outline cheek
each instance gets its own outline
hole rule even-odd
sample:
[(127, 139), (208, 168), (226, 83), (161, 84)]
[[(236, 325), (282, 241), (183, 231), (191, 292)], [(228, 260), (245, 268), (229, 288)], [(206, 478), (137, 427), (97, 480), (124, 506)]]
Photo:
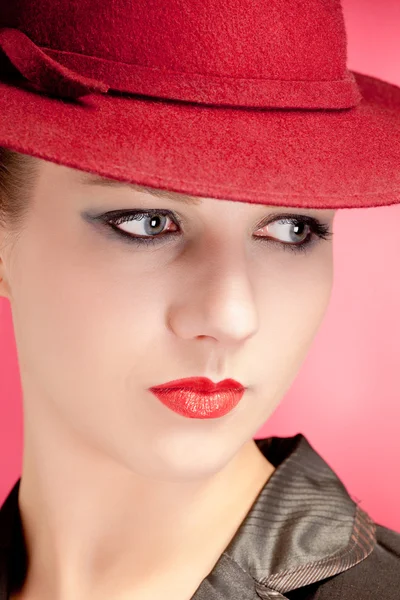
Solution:
[(275, 254), (267, 265), (258, 265), (256, 273), (251, 275), (258, 284), (254, 287), (258, 313), (258, 330), (241, 353), (240, 368), (248, 380), (254, 383), (254, 394), (249, 395), (249, 402), (240, 404), (234, 420), (229, 424), (228, 439), (224, 437), (224, 431), (220, 432), (218, 441), (222, 447), (229, 447), (232, 439), (239, 440), (254, 434), (262, 425), (266, 423), (291, 386), (302, 365), (328, 306), (332, 287), (332, 267), (329, 249), (319, 255), (294, 257), (289, 254)]
[[(27, 366), (31, 388), (27, 395), (39, 400), (50, 399), (73, 427), (85, 429), (86, 435), (91, 428), (93, 435), (100, 430), (111, 430), (110, 423), (113, 419), (124, 420), (124, 407), (122, 403), (127, 396), (128, 381), (133, 372), (140, 373), (143, 356), (151, 356), (154, 340), (162, 327), (161, 295), (153, 289), (161, 284), (144, 273), (137, 273), (132, 267), (133, 257), (128, 268), (118, 269), (100, 253), (96, 255), (78, 248), (73, 249), (74, 243), (47, 245), (27, 239), (16, 257), (13, 285), (15, 334), (20, 356), (21, 371)], [(119, 398), (122, 404), (116, 407)]]
[(258, 354), (262, 356), (266, 367), (265, 380), (267, 386), (271, 384), (276, 389), (271, 391), (278, 396), (282, 393), (282, 386), (291, 382), (304, 360), (323, 319), (330, 301), (332, 286), (332, 264), (328, 257), (313, 260), (300, 257), (298, 263), (293, 258), (290, 266), (283, 267), (272, 274), (262, 292), (265, 300), (262, 304), (260, 331), (257, 337)]

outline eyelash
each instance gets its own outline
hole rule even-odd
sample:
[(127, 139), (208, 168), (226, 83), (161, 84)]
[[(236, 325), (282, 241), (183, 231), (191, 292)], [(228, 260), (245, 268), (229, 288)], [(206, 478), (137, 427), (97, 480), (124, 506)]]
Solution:
[[(261, 236), (256, 236), (256, 242), (276, 244), (286, 251), (287, 250), (298, 253), (304, 253), (310, 250), (318, 241), (330, 239), (333, 235), (328, 225), (324, 224), (316, 218), (304, 215), (288, 214), (282, 214), (280, 215), (275, 215), (274, 218), (260, 227), (262, 228), (276, 221), (288, 224), (299, 225), (305, 225), (309, 227), (310, 233), (300, 244), (284, 242)], [(168, 237), (175, 237), (181, 234), (178, 232), (167, 232), (147, 237), (136, 237), (116, 227), (123, 223), (157, 215), (168, 216), (178, 227), (181, 223), (181, 219), (167, 210), (161, 209), (146, 209), (148, 210), (128, 211), (113, 211), (101, 217), (104, 222), (120, 237), (129, 243), (133, 243), (139, 246), (148, 245), (153, 245), (163, 243), (159, 238)]]

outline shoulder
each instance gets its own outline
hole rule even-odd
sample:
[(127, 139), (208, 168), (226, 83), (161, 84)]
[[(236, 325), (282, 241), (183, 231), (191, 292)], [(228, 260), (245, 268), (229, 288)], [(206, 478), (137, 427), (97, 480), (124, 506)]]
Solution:
[(321, 583), (318, 596), (318, 600), (373, 600), (398, 600), (400, 596), (400, 533), (376, 523), (376, 543), (372, 552), (361, 562), (349, 569)]

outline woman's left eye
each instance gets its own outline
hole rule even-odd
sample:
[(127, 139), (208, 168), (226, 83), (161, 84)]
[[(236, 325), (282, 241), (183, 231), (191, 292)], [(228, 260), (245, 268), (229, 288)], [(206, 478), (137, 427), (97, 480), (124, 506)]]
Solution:
[[(164, 237), (175, 237), (180, 235), (176, 228), (182, 220), (169, 211), (161, 209), (154, 209), (145, 211), (114, 211), (103, 216), (103, 220), (115, 231), (130, 242), (138, 244), (155, 244), (160, 243)], [(255, 235), (256, 241), (278, 243), (284, 250), (303, 251), (314, 245), (315, 238), (326, 239), (330, 238), (333, 234), (328, 226), (314, 217), (303, 215), (285, 215), (275, 217), (256, 231), (263, 231), (262, 235)], [(121, 228), (121, 224), (126, 226)]]

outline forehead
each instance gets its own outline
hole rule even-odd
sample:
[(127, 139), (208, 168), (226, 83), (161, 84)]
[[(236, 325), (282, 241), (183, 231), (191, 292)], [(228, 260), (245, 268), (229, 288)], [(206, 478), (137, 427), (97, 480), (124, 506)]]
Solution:
[(118, 188), (125, 188), (132, 189), (139, 192), (144, 192), (162, 198), (173, 200), (177, 200), (189, 204), (202, 204), (202, 198), (180, 193), (141, 185), (133, 183), (120, 181), (90, 173), (79, 171), (77, 177), (78, 182), (85, 186), (94, 186)]

